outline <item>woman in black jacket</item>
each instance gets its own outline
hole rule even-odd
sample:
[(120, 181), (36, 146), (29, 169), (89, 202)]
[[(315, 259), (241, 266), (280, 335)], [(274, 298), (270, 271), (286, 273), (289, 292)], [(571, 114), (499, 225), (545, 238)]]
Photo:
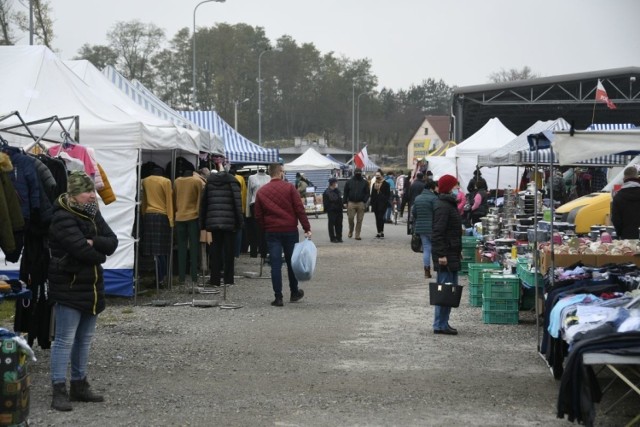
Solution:
[[(58, 197), (54, 204), (53, 215), (49, 230), (49, 245), (52, 258), (49, 267), (50, 298), (55, 304), (55, 337), (51, 353), (51, 376), (53, 392), (52, 408), (61, 411), (72, 411), (70, 401), (101, 402), (103, 397), (92, 392), (87, 381), (87, 364), (90, 346), (95, 329), (97, 316), (105, 307), (105, 298), (102, 263), (106, 262), (106, 257), (114, 253), (118, 245), (117, 237), (106, 223), (99, 212), (93, 180), (83, 172), (72, 172), (68, 179), (67, 192)], [(70, 394), (66, 389), (67, 368), (71, 360)]]
[[(462, 222), (458, 211), (456, 198), (452, 193), (453, 188), (457, 185), (457, 179), (450, 175), (444, 175), (438, 181), (437, 189), (439, 194), (438, 199), (435, 203), (433, 218), (433, 226), (431, 240), (433, 265), (437, 273), (437, 283), (445, 283), (458, 284), (458, 273), (461, 268), (462, 238)], [(433, 327), (435, 334), (457, 335), (457, 330), (448, 324), (451, 307), (435, 306), (435, 313)]]
[(390, 185), (383, 178), (382, 173), (379, 169), (375, 175), (374, 183), (371, 189), (371, 195), (370, 199), (371, 203), (371, 208), (375, 215), (377, 232), (376, 238), (384, 238), (384, 227), (385, 221), (384, 219), (386, 211), (390, 203), (390, 195), (391, 197)]

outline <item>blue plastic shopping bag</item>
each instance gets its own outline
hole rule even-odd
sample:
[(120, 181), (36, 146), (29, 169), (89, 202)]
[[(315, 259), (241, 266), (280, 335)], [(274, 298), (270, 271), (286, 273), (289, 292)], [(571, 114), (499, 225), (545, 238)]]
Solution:
[(314, 243), (309, 238), (305, 238), (303, 241), (295, 244), (292, 256), (292, 269), (298, 281), (307, 281), (311, 279), (315, 270), (317, 255), (317, 249)]

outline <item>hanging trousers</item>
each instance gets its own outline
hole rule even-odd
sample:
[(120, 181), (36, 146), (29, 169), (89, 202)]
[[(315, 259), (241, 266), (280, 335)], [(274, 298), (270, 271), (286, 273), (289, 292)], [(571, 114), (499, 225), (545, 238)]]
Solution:
[(197, 282), (198, 253), (199, 249), (199, 236), (200, 232), (198, 219), (186, 221), (176, 221), (176, 231), (178, 254), (178, 270), (179, 280), (181, 283), (185, 281), (187, 258), (187, 252), (189, 255), (189, 271), (192, 281)]

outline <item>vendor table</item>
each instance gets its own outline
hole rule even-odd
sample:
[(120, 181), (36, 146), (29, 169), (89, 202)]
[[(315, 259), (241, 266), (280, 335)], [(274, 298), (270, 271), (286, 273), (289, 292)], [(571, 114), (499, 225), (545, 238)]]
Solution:
[[(640, 367), (640, 355), (623, 355), (612, 354), (592, 352), (583, 354), (583, 363), (586, 365), (604, 365), (603, 369), (608, 368), (615, 376), (603, 389), (603, 393), (611, 387), (618, 378), (624, 382), (630, 389), (624, 394), (602, 413), (607, 413), (631, 393), (635, 392), (640, 398), (640, 370), (637, 368)], [(631, 426), (640, 421), (640, 413), (627, 425)], [(627, 349), (640, 354), (640, 348), (634, 349)]]

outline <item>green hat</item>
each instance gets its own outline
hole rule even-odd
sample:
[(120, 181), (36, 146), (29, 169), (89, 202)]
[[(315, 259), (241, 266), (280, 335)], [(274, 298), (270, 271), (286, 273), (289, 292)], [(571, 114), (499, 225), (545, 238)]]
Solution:
[(85, 172), (79, 171), (72, 171), (69, 175), (67, 181), (67, 193), (72, 196), (75, 196), (85, 192), (95, 191), (95, 186), (93, 180)]

